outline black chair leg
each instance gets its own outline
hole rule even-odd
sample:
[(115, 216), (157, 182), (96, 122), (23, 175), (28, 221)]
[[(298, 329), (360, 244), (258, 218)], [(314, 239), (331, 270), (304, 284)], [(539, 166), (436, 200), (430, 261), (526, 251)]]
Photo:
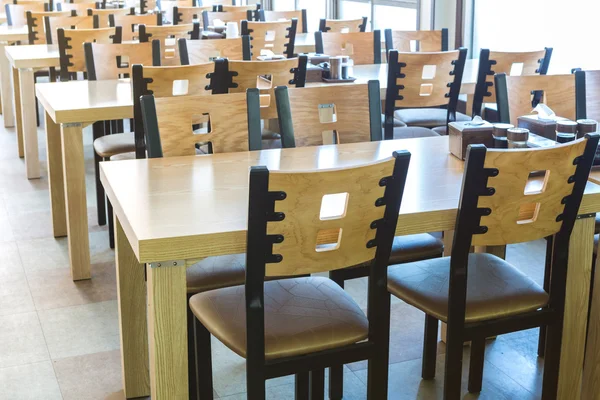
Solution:
[[(330, 400), (341, 400), (343, 397), (343, 365), (334, 365), (329, 368), (329, 396)], [(342, 288), (344, 288), (344, 280), (341, 271), (329, 271), (329, 278), (339, 285)]]
[(375, 342), (375, 347), (372, 352), (372, 355), (368, 362), (367, 399), (371, 400), (388, 399), (389, 352), (390, 320), (390, 311), (391, 295), (387, 292), (382, 299), (378, 302), (380, 309), (377, 316), (374, 317), (372, 338)]
[[(103, 226), (106, 224), (106, 211), (105, 192), (102, 184), (100, 180), (99, 167), (99, 163), (103, 159), (94, 151), (94, 166), (95, 172), (96, 194), (98, 225)], [(100, 137), (104, 135), (104, 127), (102, 122), (97, 122), (93, 124), (93, 139), (95, 140)]]
[(544, 365), (543, 385), (542, 390), (542, 399), (547, 400), (553, 400), (557, 398), (560, 359), (563, 325), (563, 321), (560, 319), (547, 327), (546, 346)]
[(39, 108), (38, 99), (36, 95), (35, 99), (35, 103), (36, 119), (36, 126), (39, 127), (40, 125), (40, 119)]
[(448, 332), (446, 346), (446, 357), (444, 379), (444, 394), (443, 398), (446, 400), (456, 400), (460, 398), (461, 392), (462, 365), (463, 349), (463, 338), (458, 334), (453, 335), (449, 327)]
[(208, 399), (209, 400), (213, 399), (212, 359), (211, 346), (211, 337), (210, 333), (196, 318), (192, 316), (194, 321), (196, 354), (196, 379), (199, 399), (204, 400)]
[[(188, 371), (189, 393), (190, 400), (198, 400), (199, 398), (197, 379), (197, 360), (196, 353), (197, 355), (195, 326), (195, 317), (188, 305), (187, 308), (187, 324), (188, 346)], [(192, 297), (188, 294), (187, 298), (188, 302), (185, 304), (189, 304), (189, 298)]]
[(107, 197), (107, 216), (108, 220), (109, 238), (109, 247), (114, 250), (114, 228), (113, 211), (111, 202), (110, 202)]
[(309, 384), (310, 388), (310, 400), (324, 400), (324, 369), (318, 369), (310, 372)]
[[(549, 292), (550, 286), (550, 277), (551, 273), (552, 257), (553, 243), (554, 237), (552, 236), (546, 237), (547, 243), (545, 261), (545, 269), (544, 274), (543, 289), (547, 292)], [(542, 325), (539, 329), (538, 350), (538, 356), (543, 358), (545, 354), (546, 332), (546, 326)]]
[(295, 400), (309, 400), (309, 372), (303, 372), (295, 374)]
[(436, 370), (437, 347), (438, 337), (438, 320), (434, 317), (426, 314), (425, 319), (423, 352), (422, 363), (422, 378), (426, 380), (434, 379)]
[(471, 349), (469, 370), (468, 391), (471, 393), (479, 393), (482, 388), (482, 382), (484, 365), (485, 343), (485, 338), (478, 337), (471, 340)]

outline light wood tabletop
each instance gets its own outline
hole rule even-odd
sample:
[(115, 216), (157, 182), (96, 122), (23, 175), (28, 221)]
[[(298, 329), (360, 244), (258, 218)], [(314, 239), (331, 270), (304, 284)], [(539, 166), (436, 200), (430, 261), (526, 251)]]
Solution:
[[(393, 150), (409, 150), (412, 155), (397, 231), (399, 235), (405, 234), (454, 230), (464, 163), (448, 153), (448, 137), (427, 138), (224, 154), (101, 163), (101, 179), (114, 209), (116, 221), (116, 247), (121, 336), (125, 395), (129, 397), (151, 395), (160, 398), (187, 398), (187, 364), (173, 354), (185, 354), (187, 343), (185, 266), (207, 256), (238, 253), (245, 251), (249, 166), (266, 165), (271, 169), (290, 170), (325, 169), (353, 165), (389, 157)], [(583, 361), (591, 271), (594, 222), (593, 213), (600, 210), (600, 186), (589, 182), (571, 240), (560, 381), (559, 398), (566, 399), (579, 391), (583, 373)], [(145, 299), (144, 263), (146, 264), (148, 304)], [(148, 325), (142, 319), (148, 305)], [(148, 337), (148, 342), (138, 339)]]

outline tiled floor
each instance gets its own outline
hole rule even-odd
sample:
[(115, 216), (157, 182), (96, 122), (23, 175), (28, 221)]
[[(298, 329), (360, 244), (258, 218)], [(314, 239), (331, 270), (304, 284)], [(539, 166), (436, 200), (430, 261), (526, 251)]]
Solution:
[[(122, 391), (114, 263), (114, 253), (109, 249), (106, 228), (97, 226), (92, 160), (91, 131), (85, 131), (90, 239), (92, 250), (92, 280), (75, 283), (70, 279), (66, 240), (52, 237), (46, 165), (42, 165), (42, 179), (28, 181), (25, 177), (24, 161), (17, 157), (15, 129), (0, 129), (0, 399), (74, 399), (123, 399)], [(537, 357), (537, 329), (509, 335), (503, 335), (487, 344), (483, 390), (478, 397), (484, 399), (531, 399), (540, 398), (542, 363)], [(437, 399), (442, 397), (444, 346), (439, 345), (438, 379), (423, 382), (420, 378), (423, 314), (395, 299), (393, 306), (390, 364), (390, 399)], [(223, 399), (245, 399), (245, 365), (243, 360), (214, 340), (214, 386), (217, 396)], [(541, 283), (545, 245), (542, 241), (508, 248), (508, 259)], [(345, 399), (364, 399), (366, 395), (366, 363), (356, 363), (345, 367)], [(293, 378), (287, 377), (267, 382), (268, 399), (288, 399), (293, 397)], [(366, 284), (363, 279), (347, 283), (348, 291), (366, 308)], [(40, 127), (40, 153), (45, 160), (44, 133)], [(464, 379), (468, 365), (468, 348), (465, 348)], [(466, 395), (466, 379), (463, 386)]]

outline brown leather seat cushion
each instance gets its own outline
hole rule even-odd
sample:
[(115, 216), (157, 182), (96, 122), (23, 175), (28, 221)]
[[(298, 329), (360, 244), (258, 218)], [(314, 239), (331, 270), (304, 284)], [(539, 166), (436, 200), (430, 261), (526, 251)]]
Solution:
[(434, 137), (439, 137), (440, 135), (432, 130), (427, 128), (419, 127), (396, 127), (393, 129), (394, 139), (408, 139), (413, 138)]
[(132, 160), (137, 158), (136, 157), (135, 151), (133, 152), (131, 152), (116, 154), (110, 157), (110, 161), (111, 161)]
[[(438, 108), (417, 108), (413, 109), (404, 109), (395, 111), (394, 117), (409, 126), (434, 127), (445, 125), (447, 121), (447, 110)], [(472, 117), (456, 112), (456, 121), (470, 121)]]
[(102, 157), (107, 158), (117, 154), (135, 151), (134, 134), (130, 132), (128, 133), (122, 133), (106, 135), (94, 140), (94, 148), (97, 154)]
[[(338, 347), (362, 341), (368, 337), (368, 320), (360, 308), (348, 294), (331, 280), (323, 277), (307, 277), (270, 281), (264, 283), (265, 315), (265, 358), (272, 359), (310, 353)], [(246, 357), (246, 322), (245, 289), (243, 285), (200, 293), (191, 297), (189, 304), (194, 314), (211, 333), (240, 356)]]
[(389, 261), (390, 265), (403, 263), (430, 258), (439, 257), (442, 255), (444, 248), (443, 242), (430, 234), (425, 233), (423, 234), (418, 234), (402, 236), (395, 236), (393, 243), (392, 250)]
[[(394, 117), (394, 121), (393, 126), (396, 127), (406, 127), (407, 125), (403, 122), (395, 118)], [(385, 114), (382, 114), (382, 127), (384, 127), (385, 123)]]
[[(548, 303), (548, 294), (532, 280), (507, 262), (490, 254), (478, 253), (469, 255), (467, 285), (466, 323), (504, 317), (538, 309)], [(388, 289), (393, 295), (442, 321), (447, 321), (448, 309), (448, 286), (450, 270), (450, 257), (429, 260), (392, 266), (388, 270)]]
[(199, 262), (192, 265), (186, 270), (187, 290), (188, 293), (198, 293), (215, 289), (245, 284), (245, 271), (246, 253), (238, 254), (208, 257)]

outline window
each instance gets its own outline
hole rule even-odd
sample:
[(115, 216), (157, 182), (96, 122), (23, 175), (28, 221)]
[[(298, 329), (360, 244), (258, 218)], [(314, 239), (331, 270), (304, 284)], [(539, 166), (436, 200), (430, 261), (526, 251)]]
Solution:
[(396, 30), (416, 30), (418, 26), (417, 21), (418, 17), (417, 6), (417, 0), (340, 0), (339, 14), (341, 19), (355, 19), (367, 16), (368, 20), (367, 30), (377, 29), (382, 30), (390, 28)]

